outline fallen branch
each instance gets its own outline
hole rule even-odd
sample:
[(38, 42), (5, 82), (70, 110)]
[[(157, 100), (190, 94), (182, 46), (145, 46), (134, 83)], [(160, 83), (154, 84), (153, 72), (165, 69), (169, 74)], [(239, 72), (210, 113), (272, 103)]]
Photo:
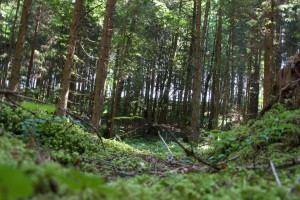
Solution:
[(174, 140), (174, 142), (178, 144), (184, 151), (187, 157), (192, 157), (198, 161), (198, 162), (208, 166), (218, 171), (220, 171), (220, 168), (214, 165), (203, 159), (197, 155), (195, 153), (193, 150), (190, 150), (183, 146), (177, 139), (173, 133), (168, 130), (177, 130), (174, 128), (166, 125), (162, 125), (154, 124), (152, 126), (155, 128), (162, 129), (166, 131), (171, 135)]
[(270, 165), (273, 173), (275, 177), (277, 183), (280, 188), (282, 185), (278, 175), (276, 171), (276, 169), (273, 162), (271, 161), (270, 160)]
[[(300, 157), (296, 157), (298, 158), (294, 158), (287, 162), (276, 166), (274, 165), (275, 168), (279, 169), (283, 169), (296, 166), (296, 165), (300, 165)], [(234, 168), (238, 169), (242, 169), (259, 170), (267, 170), (269, 169), (269, 165), (267, 163), (266, 165), (250, 166), (237, 166)]]
[(172, 161), (173, 157), (174, 157), (172, 152), (165, 141), (161, 135), (159, 131), (158, 130), (158, 134), (160, 138), (163, 142), (164, 144), (167, 148), (171, 155), (170, 159), (169, 157), (168, 160), (171, 161)]

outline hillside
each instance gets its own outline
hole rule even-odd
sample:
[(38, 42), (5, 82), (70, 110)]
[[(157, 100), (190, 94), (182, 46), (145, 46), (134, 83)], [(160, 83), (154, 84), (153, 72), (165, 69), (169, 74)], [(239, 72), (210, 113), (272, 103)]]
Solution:
[[(300, 110), (289, 110), (278, 103), (259, 120), (250, 122), (247, 126), (241, 126), (231, 131), (225, 132), (212, 131), (206, 134), (204, 148), (200, 146), (193, 148), (197, 155), (211, 163), (216, 165), (222, 170), (218, 171), (199, 163), (193, 158), (188, 158), (177, 144), (172, 141), (172, 137), (162, 134), (163, 137), (174, 156), (173, 160), (167, 159), (170, 153), (159, 137), (155, 135), (147, 135), (137, 138), (128, 138), (124, 141), (120, 141), (103, 139), (103, 146), (97, 136), (86, 131), (84, 126), (78, 121), (67, 118), (54, 117), (41, 105), (36, 109), (24, 104), (20, 108), (5, 103), (1, 104), (0, 123), (1, 134), (0, 139), (0, 200), (30, 199), (165, 199), (299, 199), (300, 195), (300, 139)], [(277, 171), (272, 171), (271, 161)], [(190, 144), (184, 144), (185, 148), (189, 148)]]

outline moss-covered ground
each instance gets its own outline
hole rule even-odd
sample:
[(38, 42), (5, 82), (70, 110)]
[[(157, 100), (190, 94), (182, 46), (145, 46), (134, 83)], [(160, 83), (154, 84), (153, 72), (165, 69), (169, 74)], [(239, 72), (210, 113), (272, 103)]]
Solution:
[[(277, 105), (270, 111), (266, 113), (262, 119), (250, 122), (246, 125), (227, 132), (215, 131), (205, 134), (205, 144), (194, 148), (198, 156), (220, 167), (220, 171), (214, 170), (186, 156), (180, 148), (167, 133), (161, 133), (174, 157), (170, 159), (171, 155), (167, 148), (158, 136), (151, 135), (119, 141), (102, 139), (103, 145), (98, 137), (90, 132), (79, 122), (70, 118), (60, 118), (53, 116), (53, 108), (33, 105), (29, 103), (23, 103), (21, 108), (3, 103), (0, 106), (0, 200), (29, 199), (71, 199), (138, 199), (234, 199), (300, 199), (300, 110), (289, 110), (281, 105)], [(270, 162), (275, 164), (276, 174), (271, 170)], [(189, 143), (184, 145), (189, 148)]]

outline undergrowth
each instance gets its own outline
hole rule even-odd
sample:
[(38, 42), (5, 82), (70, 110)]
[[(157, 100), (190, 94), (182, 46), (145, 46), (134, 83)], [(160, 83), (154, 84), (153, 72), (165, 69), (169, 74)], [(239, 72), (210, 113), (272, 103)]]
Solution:
[[(70, 118), (59, 118), (52, 115), (54, 111), (51, 107), (36, 106), (29, 102), (21, 104), (23, 107), (16, 107), (6, 104), (0, 105), (0, 200), (29, 199), (169, 199), (300, 199), (300, 169), (296, 166), (276, 171), (283, 186), (278, 186), (273, 174), (266, 163), (272, 161), (276, 164), (282, 164), (298, 157), (300, 153), (299, 141), (300, 131), (300, 110), (287, 110), (283, 105), (277, 105), (260, 120), (249, 122), (248, 126), (243, 126), (228, 132), (213, 131), (206, 137), (208, 149), (196, 149), (200, 156), (211, 162), (222, 165), (223, 170), (217, 173), (212, 174), (210, 169), (192, 160), (186, 158), (181, 150), (171, 139), (168, 135), (162, 134), (172, 152), (178, 159), (168, 160), (169, 153), (167, 148), (159, 138), (154, 136), (135, 139), (129, 139), (122, 142), (102, 139), (104, 144), (105, 151), (98, 137), (90, 133), (77, 121)], [(247, 166), (267, 166), (260, 170), (246, 170)]]

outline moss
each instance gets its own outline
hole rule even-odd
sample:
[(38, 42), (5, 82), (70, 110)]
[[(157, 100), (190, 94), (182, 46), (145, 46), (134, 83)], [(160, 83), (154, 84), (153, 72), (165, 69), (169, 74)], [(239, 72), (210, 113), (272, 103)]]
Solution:
[[(164, 159), (168, 153), (165, 147), (158, 138), (141, 138), (124, 142), (103, 139), (106, 152), (102, 148), (100, 142), (96, 136), (83, 130), (80, 124), (75, 124), (63, 118), (56, 118), (49, 115), (45, 120), (37, 119), (26, 111), (7, 107), (3, 107), (0, 116), (0, 128), (6, 130), (4, 135), (0, 136), (0, 165), (6, 163), (23, 173), (32, 182), (34, 189), (34, 196), (30, 199), (122, 199), (126, 200), (145, 199), (214, 199), (288, 199), (299, 199), (299, 184), (296, 179), (300, 172), (297, 166), (284, 170), (279, 170), (278, 174), (283, 186), (278, 188), (274, 175), (263, 170), (257, 171), (234, 168), (238, 165), (252, 166), (254, 162), (258, 164), (268, 163), (271, 159), (275, 164), (281, 164), (299, 156), (300, 147), (295, 140), (298, 136), (300, 110), (289, 111), (279, 105), (268, 113), (260, 120), (227, 132), (215, 131), (207, 136), (209, 148), (205, 150), (198, 148), (198, 153), (203, 152), (201, 156), (209, 158), (211, 162), (219, 162), (240, 155), (239, 159), (228, 163), (222, 171), (214, 174), (204, 172), (196, 173), (180, 174), (185, 165), (170, 169), (166, 162), (161, 162), (156, 171), (164, 175), (159, 176), (146, 175), (147, 172), (152, 172), (154, 168), (154, 160), (147, 161), (146, 156), (159, 160), (159, 158)], [(182, 150), (166, 137), (167, 144), (179, 159), (175, 161), (184, 164), (192, 161), (185, 160)], [(142, 171), (144, 175), (127, 178), (120, 178), (121, 173), (138, 175)], [(24, 128), (24, 123), (31, 127), (31, 132)], [(105, 183), (101, 177), (108, 177), (109, 182)], [(15, 135), (17, 129), (19, 135)], [(289, 193), (290, 188), (294, 189)]]

